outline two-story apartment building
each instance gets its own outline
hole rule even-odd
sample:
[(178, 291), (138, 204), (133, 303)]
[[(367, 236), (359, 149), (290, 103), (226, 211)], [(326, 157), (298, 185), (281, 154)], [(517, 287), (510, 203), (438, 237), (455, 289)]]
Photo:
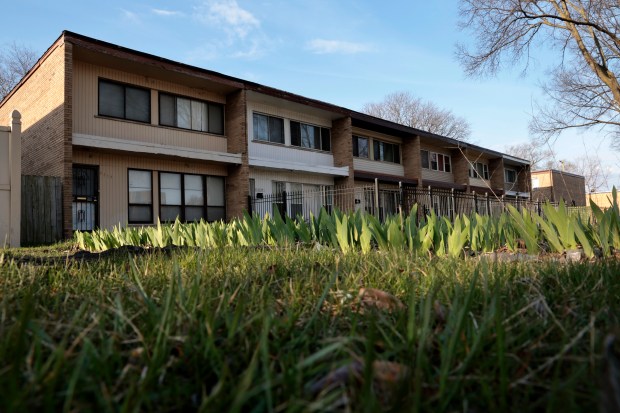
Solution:
[[(385, 188), (405, 185), (528, 196), (529, 162), (493, 151), (372, 117), (352, 110), (211, 71), (187, 65), (69, 32), (63, 32), (25, 77), (0, 103), (0, 117), (7, 118), (15, 108), (22, 113), (22, 156), (23, 174), (61, 177), (63, 184), (63, 227), (65, 236), (70, 236), (73, 230), (120, 225), (142, 225), (179, 218), (186, 221), (201, 219), (212, 221), (240, 216), (248, 204), (248, 198), (283, 192), (314, 191), (320, 194), (333, 187), (362, 187), (377, 178)], [(309, 201), (321, 206), (335, 201), (326, 196)], [(356, 194), (356, 208), (363, 207), (364, 195)]]

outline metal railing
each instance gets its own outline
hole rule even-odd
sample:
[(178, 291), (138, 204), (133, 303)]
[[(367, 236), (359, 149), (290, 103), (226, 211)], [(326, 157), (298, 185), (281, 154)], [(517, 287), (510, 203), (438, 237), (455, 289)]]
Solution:
[[(275, 194), (262, 194), (258, 197), (248, 197), (248, 212), (262, 216), (268, 213), (273, 216), (277, 213), (283, 217), (300, 218), (308, 220), (311, 214), (317, 215), (323, 207), (330, 213), (335, 207), (342, 211), (349, 212), (360, 210), (373, 215), (382, 221), (388, 216), (402, 212), (408, 214), (413, 206), (417, 204), (419, 218), (434, 212), (436, 215), (453, 219), (456, 215), (477, 213), (481, 215), (497, 216), (506, 210), (506, 205), (512, 205), (519, 210), (527, 209), (540, 215), (543, 214), (542, 206), (545, 201), (519, 197), (495, 196), (489, 193), (481, 194), (429, 187), (408, 187), (401, 184), (390, 188), (382, 188), (378, 184), (365, 186), (326, 187), (318, 191), (290, 192), (283, 192)], [(569, 214), (578, 214), (585, 220), (593, 218), (589, 207), (568, 207)]]

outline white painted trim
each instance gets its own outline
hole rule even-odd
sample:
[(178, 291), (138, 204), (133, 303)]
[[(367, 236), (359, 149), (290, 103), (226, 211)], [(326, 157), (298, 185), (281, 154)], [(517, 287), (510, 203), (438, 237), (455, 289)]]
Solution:
[(312, 165), (277, 160), (265, 159), (263, 158), (249, 157), (249, 166), (262, 167), (271, 169), (297, 171), (302, 172), (314, 173), (345, 177), (349, 175), (348, 167), (336, 167)]
[(235, 153), (228, 153), (195, 149), (134, 141), (105, 137), (81, 134), (73, 134), (73, 145), (130, 152), (173, 156), (185, 158), (234, 164), (242, 164), (241, 154)]

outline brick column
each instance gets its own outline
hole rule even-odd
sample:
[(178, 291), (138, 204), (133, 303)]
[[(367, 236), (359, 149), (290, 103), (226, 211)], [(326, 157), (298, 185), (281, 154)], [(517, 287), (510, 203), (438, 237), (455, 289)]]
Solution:
[(466, 187), (466, 191), (469, 192), (469, 162), (467, 158), (467, 148), (462, 148), (460, 149), (453, 149), (451, 152), (452, 168), (454, 180), (454, 184), (465, 185)]
[(529, 165), (522, 166), (517, 172), (517, 187), (519, 192), (531, 192), (531, 170)]
[(236, 217), (241, 217), (243, 213), (247, 208), (247, 199), (249, 192), (249, 175), (248, 148), (246, 104), (246, 95), (245, 90), (239, 90), (228, 95), (226, 100), (225, 115), (225, 123), (227, 139), (227, 151), (230, 153), (240, 153), (242, 157), (242, 165), (229, 165), (228, 170), (228, 176), (226, 180), (226, 219), (229, 220)]
[(505, 189), (505, 184), (504, 169), (503, 158), (496, 158), (489, 161), (489, 165), (490, 183), (491, 187), (494, 191), (501, 190), (503, 194), (503, 192)]
[(419, 185), (421, 185), (422, 169), (421, 170), (420, 137), (418, 136), (412, 136), (412, 137), (403, 139), (402, 148), (402, 158), (405, 178), (410, 179), (417, 179)]
[[(350, 117), (345, 117), (333, 121), (331, 130), (332, 146), (331, 144), (334, 161), (334, 166), (348, 168), (348, 177), (336, 177), (334, 181), (336, 186), (351, 188), (351, 191), (354, 186), (354, 172), (352, 146), (352, 123)], [(353, 196), (349, 196), (342, 194), (337, 194), (334, 200), (334, 205), (340, 209), (346, 211), (352, 211), (354, 208)]]
[(66, 42), (64, 44), (64, 80), (63, 127), (63, 171), (62, 175), (63, 189), (63, 200), (62, 204), (63, 214), (63, 236), (70, 239), (73, 235), (72, 188), (73, 183), (72, 178), (73, 154), (72, 140), (73, 122), (72, 102), (73, 82), (73, 44)]

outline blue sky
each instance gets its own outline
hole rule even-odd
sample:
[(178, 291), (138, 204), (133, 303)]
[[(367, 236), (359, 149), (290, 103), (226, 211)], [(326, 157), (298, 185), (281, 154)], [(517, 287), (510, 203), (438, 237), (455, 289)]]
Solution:
[[(519, 70), (508, 70), (491, 79), (467, 79), (455, 58), (455, 43), (471, 41), (466, 33), (458, 30), (458, 0), (395, 0), (390, 2), (342, 0), (242, 0), (128, 1), (108, 0), (103, 2), (75, 1), (22, 0), (3, 5), (3, 15), (15, 17), (3, 20), (0, 45), (17, 41), (42, 53), (65, 29), (120, 45), (271, 86), (357, 110), (367, 103), (381, 100), (386, 94), (397, 91), (407, 91), (467, 119), (472, 127), (472, 141), (483, 146), (502, 151), (509, 145), (529, 140), (528, 123), (534, 102), (543, 100), (538, 85), (550, 68), (542, 56), (534, 56), (529, 73), (524, 77)], [(583, 153), (598, 154), (613, 176), (608, 185), (620, 186), (620, 153), (611, 151), (603, 133), (596, 131), (582, 133), (573, 132), (561, 136), (553, 145), (559, 159), (570, 159)]]

